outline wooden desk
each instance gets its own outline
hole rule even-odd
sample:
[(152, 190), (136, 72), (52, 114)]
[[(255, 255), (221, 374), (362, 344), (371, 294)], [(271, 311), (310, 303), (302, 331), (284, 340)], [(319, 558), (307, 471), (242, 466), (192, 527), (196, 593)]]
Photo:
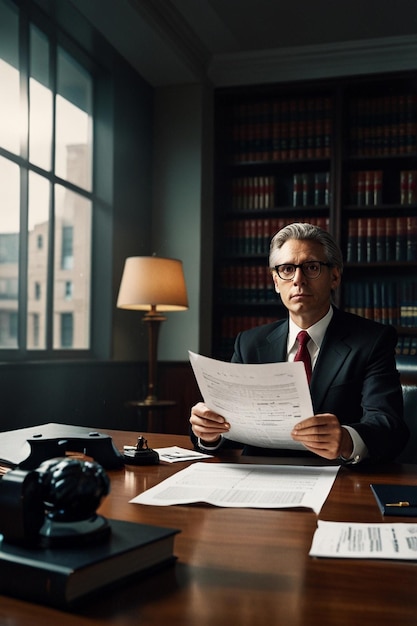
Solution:
[[(110, 472), (112, 491), (99, 511), (108, 517), (178, 528), (182, 531), (175, 539), (176, 565), (93, 600), (74, 615), (0, 596), (0, 623), (9, 626), (80, 626), (110, 624), (121, 626), (270, 626), (351, 626), (358, 623), (368, 626), (415, 626), (417, 622), (417, 563), (387, 561), (316, 559), (308, 556), (317, 520), (314, 512), (291, 510), (225, 509), (202, 505), (157, 507), (129, 504), (129, 499), (185, 467), (186, 463), (148, 467), (127, 466), (122, 470)], [(417, 484), (417, 466), (393, 464), (385, 467), (351, 470), (343, 467), (319, 516), (323, 520), (383, 522), (369, 487), (370, 482), (385, 482)], [(161, 447), (174, 444), (189, 447), (188, 437), (148, 434), (149, 447)], [(137, 434), (109, 431), (118, 447), (136, 443)], [(239, 457), (228, 456), (224, 459), (239, 461)], [(253, 459), (254, 462), (270, 462), (266, 459)], [(392, 517), (389, 521), (405, 521)]]

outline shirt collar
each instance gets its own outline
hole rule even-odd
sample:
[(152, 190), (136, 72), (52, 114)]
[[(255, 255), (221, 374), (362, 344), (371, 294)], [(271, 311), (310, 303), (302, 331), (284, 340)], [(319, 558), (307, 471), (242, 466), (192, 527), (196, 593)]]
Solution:
[[(316, 345), (319, 350), (328, 326), (333, 316), (333, 308), (331, 305), (326, 315), (320, 320), (310, 327), (306, 329), (312, 340)], [(295, 324), (290, 317), (289, 322), (288, 349), (289, 353), (293, 347), (296, 341), (297, 335), (302, 329)]]

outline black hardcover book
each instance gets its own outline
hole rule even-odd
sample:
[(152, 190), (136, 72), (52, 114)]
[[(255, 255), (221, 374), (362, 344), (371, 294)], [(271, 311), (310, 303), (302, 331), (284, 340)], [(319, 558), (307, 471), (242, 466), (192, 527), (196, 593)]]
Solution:
[(371, 484), (370, 486), (382, 514), (386, 516), (394, 516), (417, 517), (417, 486), (390, 484)]
[(70, 609), (84, 601), (92, 594), (107, 587), (119, 585), (128, 578), (175, 561), (173, 552), (175, 535), (179, 530), (116, 520), (107, 520), (112, 530), (109, 540), (102, 543), (65, 548), (29, 548), (11, 544), (0, 540), (0, 593), (28, 601), (52, 606), (63, 609)]

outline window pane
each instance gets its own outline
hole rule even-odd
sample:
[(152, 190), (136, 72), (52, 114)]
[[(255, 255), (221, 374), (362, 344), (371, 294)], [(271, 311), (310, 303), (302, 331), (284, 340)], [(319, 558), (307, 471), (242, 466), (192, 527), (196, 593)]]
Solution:
[(58, 176), (90, 192), (92, 188), (92, 169), (91, 165), (92, 151), (92, 81), (91, 76), (63, 51), (58, 49), (58, 91), (56, 99), (56, 156), (55, 171)]
[(0, 213), (0, 348), (16, 348), (18, 344), (17, 329), (19, 261), (19, 236), (20, 220), (19, 216), (20, 194), (20, 179), (18, 166), (0, 156), (0, 185), (2, 204), (2, 209)]
[(65, 349), (69, 349), (73, 347), (74, 338), (73, 333), (73, 315), (70, 313), (63, 313), (61, 316), (61, 347)]
[(51, 167), (52, 139), (52, 109), (53, 99), (50, 87), (49, 68), (49, 45), (45, 36), (36, 28), (31, 27), (31, 46), (30, 50), (31, 56), (31, 71), (29, 88), (30, 92), (29, 157), (31, 162), (49, 171)]
[[(78, 194), (57, 185), (55, 201), (55, 224), (54, 247), (55, 251), (54, 274), (54, 349), (88, 349), (90, 345), (90, 301), (91, 279), (91, 238), (92, 206), (90, 201)], [(70, 289), (71, 297), (67, 297)]]
[(0, 146), (18, 155), (20, 151), (20, 133), (26, 127), (20, 115), (19, 65), (18, 46), (18, 17), (17, 13), (10, 4), (0, 0), (0, 119)]
[(29, 178), (28, 232), (28, 294), (27, 345), (28, 349), (46, 349), (47, 294), (49, 227), (50, 184), (46, 179), (34, 173), (30, 173)]

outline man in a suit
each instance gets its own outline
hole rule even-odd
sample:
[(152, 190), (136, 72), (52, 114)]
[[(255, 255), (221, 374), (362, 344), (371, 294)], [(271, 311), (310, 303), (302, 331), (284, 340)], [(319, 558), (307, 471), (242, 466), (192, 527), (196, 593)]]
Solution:
[[(334, 292), (340, 285), (343, 268), (343, 261), (340, 249), (329, 233), (311, 224), (294, 223), (282, 228), (271, 240), (269, 260), (274, 286), (289, 314), (289, 318), (241, 332), (236, 339), (232, 361), (239, 363), (266, 363), (299, 360), (302, 338), (297, 337), (300, 331), (307, 331), (306, 373), (311, 377), (310, 386), (314, 415), (295, 424), (291, 435), (294, 440), (303, 444), (308, 452), (331, 460), (339, 459), (347, 463), (357, 463), (365, 459), (377, 461), (396, 458), (408, 439), (408, 430), (403, 419), (402, 391), (395, 361), (396, 332), (394, 328), (337, 309), (332, 303)], [(201, 401), (192, 408), (190, 420), (193, 441), (202, 450), (212, 452), (222, 447), (225, 441), (222, 436), (230, 427), (223, 417), (212, 411)], [(247, 454), (283, 454), (283, 450), (266, 450), (247, 445), (243, 452)]]

